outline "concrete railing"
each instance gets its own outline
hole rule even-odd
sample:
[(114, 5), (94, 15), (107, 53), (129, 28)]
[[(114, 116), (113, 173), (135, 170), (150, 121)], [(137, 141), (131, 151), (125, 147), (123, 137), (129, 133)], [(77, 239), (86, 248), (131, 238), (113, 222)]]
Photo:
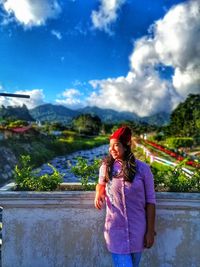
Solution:
[[(93, 267), (112, 267), (111, 257), (105, 246), (103, 235), (103, 229), (105, 213), (105, 207), (102, 211), (98, 211), (93, 207), (94, 192), (68, 191), (62, 192), (47, 192), (43, 193), (35, 192), (0, 192), (0, 204), (3, 208), (2, 249), (2, 267)], [(145, 251), (142, 258), (141, 267), (198, 267), (200, 262), (200, 194), (196, 193), (156, 193), (157, 201), (157, 213), (156, 228), (157, 234), (155, 244), (153, 248)]]

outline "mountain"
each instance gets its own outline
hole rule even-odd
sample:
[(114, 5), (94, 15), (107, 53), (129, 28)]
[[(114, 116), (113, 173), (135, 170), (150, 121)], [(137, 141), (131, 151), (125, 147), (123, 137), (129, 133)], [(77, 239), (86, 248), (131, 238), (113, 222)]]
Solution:
[(184, 102), (178, 104), (178, 105), (173, 111), (171, 114), (170, 119), (170, 123), (168, 129), (169, 133), (174, 136), (189, 137), (195, 137), (198, 143), (200, 143), (200, 94), (189, 94), (187, 98)]
[(163, 112), (149, 117), (145, 117), (141, 118), (134, 113), (128, 112), (120, 112), (110, 109), (102, 109), (94, 106), (89, 108), (89, 106), (76, 110), (72, 110), (61, 105), (45, 104), (30, 110), (30, 114), (35, 120), (44, 121), (57, 121), (66, 123), (70, 123), (74, 118), (81, 114), (86, 114), (97, 115), (103, 122), (108, 123), (118, 123), (122, 121), (144, 122), (149, 124), (160, 125), (166, 124), (169, 120), (169, 114)]
[(19, 120), (30, 121), (34, 121), (34, 118), (30, 115), (29, 111), (26, 106), (27, 105), (20, 106), (19, 107), (13, 106), (15, 107), (10, 106), (4, 107), (3, 104), (0, 108), (0, 118), (8, 120), (8, 119), (13, 120)]
[(43, 121), (53, 122), (57, 122), (70, 123), (74, 117), (75, 117), (81, 114), (78, 111), (69, 109), (61, 105), (45, 104), (44, 105), (38, 106), (34, 108), (29, 110), (30, 113), (33, 118), (38, 121), (45, 122)]
[(161, 112), (151, 116), (145, 117), (140, 118), (141, 123), (142, 122), (145, 122), (151, 125), (155, 125), (160, 126), (167, 125), (169, 123), (170, 119), (170, 114), (165, 112)]
[(130, 120), (131, 121), (138, 121), (139, 119), (137, 115), (133, 113), (129, 112), (120, 112), (110, 109), (102, 109), (95, 106), (92, 107), (88, 106), (87, 107), (80, 109), (78, 109), (79, 113), (83, 114), (87, 114), (88, 113), (92, 115), (97, 115), (103, 122), (112, 123), (116, 123), (122, 121)]

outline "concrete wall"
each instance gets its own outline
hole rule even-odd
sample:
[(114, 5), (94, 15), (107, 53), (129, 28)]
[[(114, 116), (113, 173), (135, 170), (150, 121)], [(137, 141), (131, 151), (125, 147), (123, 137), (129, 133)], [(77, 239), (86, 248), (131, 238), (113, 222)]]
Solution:
[[(106, 249), (103, 237), (103, 224), (105, 213), (105, 209), (99, 212), (93, 206), (94, 192), (50, 192), (43, 193), (35, 192), (0, 192), (0, 204), (3, 208), (2, 259), (2, 267), (112, 267), (111, 257)], [(144, 252), (141, 264), (141, 267), (198, 267), (200, 263), (200, 194), (182, 193), (157, 193), (157, 220), (156, 225), (157, 235), (155, 244), (153, 248)]]

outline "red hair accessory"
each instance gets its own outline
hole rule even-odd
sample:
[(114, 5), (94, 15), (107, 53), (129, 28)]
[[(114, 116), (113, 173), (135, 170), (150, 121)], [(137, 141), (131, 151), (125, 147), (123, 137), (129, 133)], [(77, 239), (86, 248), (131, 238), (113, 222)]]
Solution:
[(120, 141), (122, 143), (126, 145), (130, 145), (131, 141), (131, 131), (129, 127), (125, 126), (123, 127), (122, 127), (118, 129), (110, 136), (110, 140), (112, 139), (116, 139)]

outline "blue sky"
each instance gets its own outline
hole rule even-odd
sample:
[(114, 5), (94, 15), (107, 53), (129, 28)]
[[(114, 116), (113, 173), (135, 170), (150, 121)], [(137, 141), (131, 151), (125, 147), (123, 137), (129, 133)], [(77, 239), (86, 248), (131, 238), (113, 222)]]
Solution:
[(142, 116), (150, 115), (163, 111), (169, 112), (190, 93), (199, 93), (200, 52), (197, 44), (200, 40), (199, 35), (199, 15), (200, 5), (198, 0), (187, 1), (173, 0), (98, 0), (73, 0), (0, 0), (0, 92), (27, 93), (31, 95), (31, 100), (0, 98), (0, 104), (9, 105), (18, 105), (25, 103), (29, 108), (46, 103), (61, 104), (74, 109), (88, 105), (94, 105), (104, 108), (110, 108), (121, 111), (130, 111)]

